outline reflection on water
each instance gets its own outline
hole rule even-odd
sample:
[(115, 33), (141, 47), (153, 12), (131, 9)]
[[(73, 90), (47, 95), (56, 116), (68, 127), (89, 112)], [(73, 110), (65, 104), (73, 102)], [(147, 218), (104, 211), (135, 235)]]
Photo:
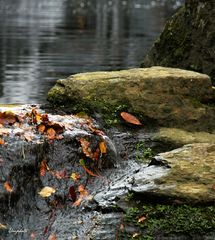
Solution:
[(102, 70), (113, 70), (138, 66), (155, 39), (161, 31), (166, 20), (184, 0), (159, 0), (155, 1), (149, 0), (73, 0), (0, 0), (0, 98), (0, 103), (21, 103), (44, 102), (46, 98), (46, 94), (48, 90), (58, 78), (64, 77), (79, 72)]

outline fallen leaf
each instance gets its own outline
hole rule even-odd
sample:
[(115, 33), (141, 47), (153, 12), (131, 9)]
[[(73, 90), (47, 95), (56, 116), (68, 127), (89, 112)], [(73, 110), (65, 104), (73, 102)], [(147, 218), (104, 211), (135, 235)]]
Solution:
[(141, 223), (145, 221), (147, 219), (145, 218), (147, 217), (143, 216), (138, 219), (138, 223)]
[(95, 177), (100, 177), (98, 175), (94, 173), (86, 167), (83, 159), (80, 159), (80, 164), (88, 174)]
[(64, 132), (65, 128), (63, 125), (63, 124), (56, 122), (50, 122), (50, 121), (45, 125), (48, 127), (54, 129), (54, 131), (58, 134), (60, 134)]
[(73, 204), (73, 206), (79, 206), (84, 198), (88, 196), (88, 191), (83, 187), (85, 186), (81, 185), (78, 187), (79, 194), (80, 193), (79, 197)]
[(34, 134), (30, 132), (26, 132), (25, 134), (24, 132), (24, 137), (26, 141), (31, 142), (34, 138)]
[(123, 119), (127, 122), (135, 125), (142, 125), (140, 121), (134, 116), (126, 112), (121, 112), (120, 114)]
[(50, 140), (54, 140), (56, 135), (56, 133), (54, 129), (53, 128), (49, 128), (47, 131), (48, 139)]
[(40, 176), (44, 177), (46, 175), (47, 165), (45, 160), (42, 160), (41, 164), (40, 165)]
[(80, 141), (83, 152), (87, 157), (92, 158), (93, 158), (93, 154), (91, 149), (90, 146), (90, 142), (83, 138), (80, 138), (79, 141)]
[(48, 238), (48, 240), (57, 240), (57, 237), (55, 233), (51, 233), (51, 234)]
[(71, 186), (69, 189), (69, 195), (73, 202), (75, 202), (77, 198), (76, 192), (74, 186)]
[(7, 226), (3, 224), (0, 223), (0, 230), (5, 229), (7, 229)]
[(102, 154), (105, 154), (107, 151), (106, 147), (106, 143), (103, 141), (99, 143), (99, 147)]
[(4, 187), (6, 191), (11, 193), (12, 191), (13, 193), (13, 190), (10, 184), (8, 184), (10, 183), (6, 181), (4, 184)]
[(70, 177), (72, 180), (76, 182), (76, 181), (80, 180), (81, 177), (80, 174), (74, 172), (74, 173), (71, 174)]
[(67, 177), (67, 173), (65, 169), (64, 170), (56, 171), (51, 171), (51, 174), (58, 179), (68, 178)]
[(0, 124), (7, 125), (11, 125), (18, 121), (17, 117), (16, 116), (13, 112), (7, 111), (5, 112), (0, 112)]
[(0, 138), (0, 145), (4, 145), (5, 143), (5, 141), (4, 140)]
[(46, 124), (48, 122), (49, 122), (48, 114), (42, 114), (41, 117), (41, 121)]
[(140, 236), (140, 233), (134, 233), (132, 236), (132, 238), (136, 238)]
[(38, 125), (37, 129), (39, 133), (43, 134), (44, 133), (46, 128), (45, 125), (41, 124), (39, 125)]
[(42, 189), (40, 192), (37, 193), (42, 197), (48, 197), (52, 195), (52, 194), (56, 192), (56, 190), (54, 188), (47, 186), (43, 188)]

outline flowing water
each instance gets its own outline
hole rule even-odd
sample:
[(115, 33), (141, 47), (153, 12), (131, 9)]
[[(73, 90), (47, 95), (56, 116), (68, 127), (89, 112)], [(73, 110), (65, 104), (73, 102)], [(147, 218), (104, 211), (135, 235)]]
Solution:
[(182, 4), (183, 0), (78, 0), (0, 0), (0, 103), (44, 103), (48, 89), (52, 86), (57, 79), (79, 72), (102, 70), (115, 70), (125, 68), (137, 67), (144, 57), (154, 41), (161, 31), (166, 21), (178, 7)]

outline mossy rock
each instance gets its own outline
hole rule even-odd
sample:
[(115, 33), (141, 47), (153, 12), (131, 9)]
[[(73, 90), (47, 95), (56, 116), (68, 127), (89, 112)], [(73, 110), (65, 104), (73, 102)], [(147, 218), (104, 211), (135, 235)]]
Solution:
[(103, 113), (106, 116), (113, 116), (117, 117), (116, 113), (123, 111), (127, 111), (141, 118), (141, 120), (155, 120), (159, 125), (166, 126), (183, 126), (189, 128), (197, 128), (210, 129), (214, 127), (215, 123), (215, 110), (211, 107), (204, 105), (204, 102), (213, 98), (213, 92), (210, 78), (206, 75), (179, 69), (157, 67), (141, 69), (143, 68), (109, 72), (99, 72), (83, 73), (70, 76), (66, 79), (58, 80), (55, 86), (48, 92), (48, 99), (53, 105), (62, 106), (68, 106), (73, 111), (77, 112), (82, 111)]
[(214, 28), (215, 20), (215, 1), (195, 0), (186, 0), (184, 6), (178, 10), (178, 11), (167, 23), (163, 31), (157, 41), (156, 41), (141, 65), (143, 67), (148, 67), (157, 65), (161, 66), (182, 68), (183, 69), (192, 70), (203, 73), (208, 74), (212, 79), (213, 84), (215, 84), (215, 54), (214, 50), (215, 44), (215, 32)]

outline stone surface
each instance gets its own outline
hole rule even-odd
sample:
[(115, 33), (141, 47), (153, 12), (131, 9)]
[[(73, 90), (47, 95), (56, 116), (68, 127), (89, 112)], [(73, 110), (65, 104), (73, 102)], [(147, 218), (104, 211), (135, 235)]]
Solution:
[(215, 32), (214, 28), (215, 20), (215, 1), (195, 0), (185, 0), (185, 6), (179, 9), (177, 13), (168, 21), (163, 31), (158, 39), (154, 44), (148, 55), (144, 60), (141, 66), (144, 67), (148, 67), (156, 65), (170, 67), (176, 67), (201, 72), (207, 74), (212, 78), (213, 84), (215, 84), (215, 50), (214, 52), (215, 44)]
[(159, 188), (153, 190), (153, 192), (165, 195), (169, 197), (172, 197), (180, 199), (184, 199), (190, 202), (203, 202), (203, 203), (215, 201), (215, 191), (214, 187), (215, 177), (215, 144), (205, 143), (197, 143), (193, 144), (189, 144), (182, 147), (166, 153), (162, 153), (155, 157), (156, 160), (165, 164), (170, 167), (170, 169), (167, 175), (155, 181)]
[(125, 70), (112, 72), (99, 72), (85, 73), (73, 75), (66, 79), (58, 80), (55, 86), (48, 92), (48, 99), (52, 104), (59, 105), (69, 105), (72, 110), (77, 111), (85, 110), (103, 112), (101, 113), (111, 114), (121, 110), (127, 111), (131, 113), (143, 116), (143, 120), (149, 119), (157, 121), (160, 125), (167, 126), (180, 126), (192, 128), (198, 128), (209, 129), (214, 128), (215, 122), (215, 109), (205, 105), (203, 103), (213, 98), (213, 92), (210, 78), (206, 75), (199, 74), (194, 72), (177, 69), (158, 67)]
[(215, 134), (211, 134), (206, 132), (189, 132), (181, 129), (173, 128), (162, 128), (153, 136), (153, 140), (156, 141), (161, 142), (164, 144), (172, 144), (178, 146), (182, 146), (186, 144), (197, 143), (214, 143), (215, 145)]

